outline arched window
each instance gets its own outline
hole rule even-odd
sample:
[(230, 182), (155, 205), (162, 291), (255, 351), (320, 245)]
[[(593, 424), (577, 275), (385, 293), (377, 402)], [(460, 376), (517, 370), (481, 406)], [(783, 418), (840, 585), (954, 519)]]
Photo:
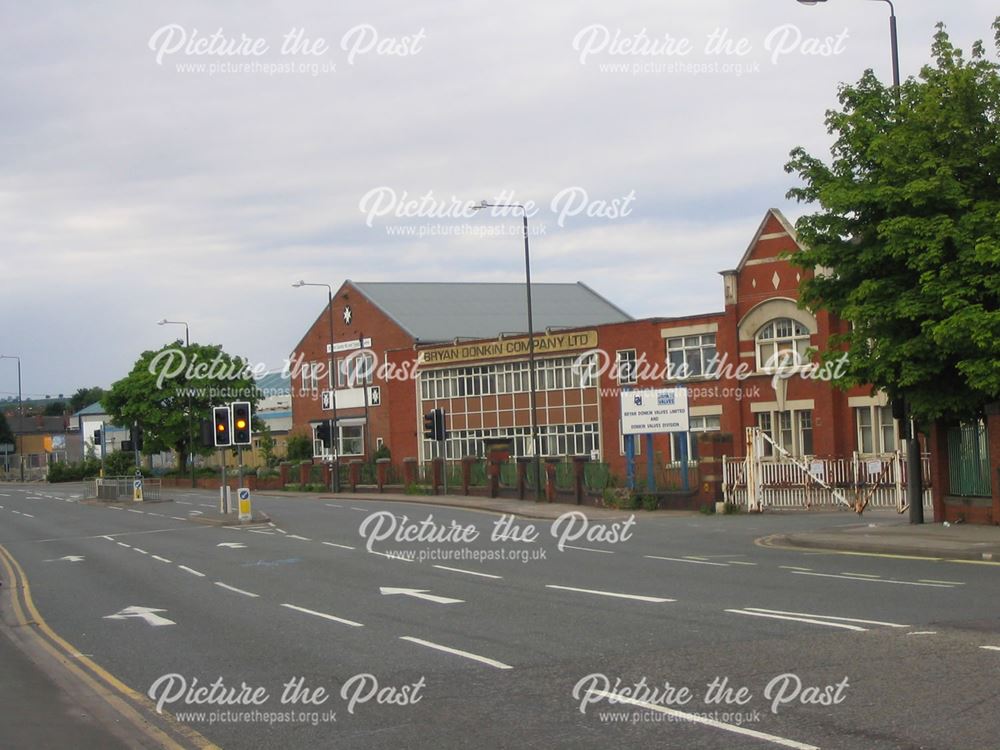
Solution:
[(779, 318), (770, 321), (759, 330), (756, 336), (756, 353), (758, 370), (772, 371), (779, 369), (799, 366), (808, 362), (807, 352), (810, 344), (810, 335), (808, 330), (800, 323), (790, 318)]

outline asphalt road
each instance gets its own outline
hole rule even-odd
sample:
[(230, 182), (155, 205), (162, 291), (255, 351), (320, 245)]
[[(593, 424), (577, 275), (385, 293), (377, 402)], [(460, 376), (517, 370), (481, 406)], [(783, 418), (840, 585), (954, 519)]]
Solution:
[[(851, 513), (821, 513), (750, 516), (636, 516), (632, 527), (620, 521), (568, 529), (561, 550), (549, 522), (515, 520), (508, 539), (493, 541), (498, 516), (479, 512), (363, 499), (256, 497), (254, 506), (273, 516), (273, 525), (237, 529), (202, 525), (191, 518), (214, 511), (214, 493), (178, 490), (173, 501), (126, 509), (82, 504), (83, 485), (0, 486), (0, 543), (24, 569), (37, 610), (49, 627), (82, 655), (224, 748), (501, 748), (505, 747), (808, 748), (996, 748), (1000, 643), (997, 565), (769, 549), (754, 542), (768, 534), (857, 522)], [(360, 532), (418, 531), (440, 536), (426, 541), (368, 540)], [(214, 696), (194, 689), (218, 683)]]

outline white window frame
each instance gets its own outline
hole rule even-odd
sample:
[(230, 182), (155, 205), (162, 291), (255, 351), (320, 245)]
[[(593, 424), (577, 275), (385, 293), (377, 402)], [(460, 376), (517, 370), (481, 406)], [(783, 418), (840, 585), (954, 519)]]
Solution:
[[(666, 358), (668, 366), (668, 379), (672, 381), (678, 381), (698, 379), (712, 379), (718, 377), (719, 361), (718, 357), (716, 333), (708, 333), (671, 337), (666, 339)], [(688, 352), (699, 351), (700, 367), (701, 371), (696, 373), (688, 373), (690, 367)], [(682, 361), (680, 365), (681, 372), (676, 371), (670, 355), (680, 353)], [(706, 358), (705, 354), (706, 350), (711, 350), (711, 356)]]
[[(808, 351), (810, 347), (810, 334), (808, 328), (793, 318), (772, 318), (760, 328), (754, 337), (757, 371), (771, 373), (778, 371), (793, 371), (809, 364)], [(781, 326), (787, 326), (787, 332), (781, 330)]]
[(619, 385), (635, 384), (637, 381), (637, 350), (633, 348), (631, 349), (616, 350), (616, 367), (617, 381)]
[[(873, 404), (854, 407), (854, 414), (856, 430), (856, 442), (857, 452), (861, 455), (882, 455), (895, 452), (899, 446), (899, 426), (898, 421), (892, 417), (892, 405), (882, 405)], [(868, 430), (870, 436), (871, 450), (865, 451), (864, 430)], [(887, 448), (886, 431), (891, 429), (892, 441), (892, 446)], [(867, 424), (863, 424), (862, 415), (867, 415)]]
[[(816, 455), (814, 452), (805, 453), (805, 431), (810, 431), (810, 448), (815, 449), (815, 427), (813, 409), (806, 409), (787, 409), (783, 411), (773, 410), (756, 412), (756, 422), (771, 439), (793, 457), (800, 458)], [(785, 457), (773, 448), (770, 442), (764, 440), (764, 458), (770, 460), (781, 460)], [(809, 413), (808, 426), (804, 424), (805, 413)], [(765, 421), (768, 426), (764, 427)]]
[(689, 416), (689, 429), (687, 433), (670, 433), (670, 441), (671, 462), (679, 462), (681, 458), (679, 448), (679, 441), (682, 435), (686, 436), (687, 442), (687, 453), (689, 461), (696, 461), (697, 432), (716, 432), (721, 430), (721, 415), (711, 415)]

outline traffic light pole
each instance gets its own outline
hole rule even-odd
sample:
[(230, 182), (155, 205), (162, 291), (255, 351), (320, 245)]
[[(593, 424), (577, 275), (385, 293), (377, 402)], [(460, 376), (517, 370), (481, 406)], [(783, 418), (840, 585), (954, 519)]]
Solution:
[(220, 447), (219, 451), (221, 468), (220, 506), (220, 513), (224, 514), (228, 513), (227, 492), (227, 478), (225, 454), (225, 448)]

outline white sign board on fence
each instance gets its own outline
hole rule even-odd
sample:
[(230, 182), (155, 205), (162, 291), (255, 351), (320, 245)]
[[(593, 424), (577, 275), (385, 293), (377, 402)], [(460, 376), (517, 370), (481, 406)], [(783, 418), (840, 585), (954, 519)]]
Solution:
[(641, 434), (652, 433), (685, 432), (689, 430), (687, 389), (682, 388), (653, 389), (623, 391), (621, 395), (621, 412), (622, 434)]

